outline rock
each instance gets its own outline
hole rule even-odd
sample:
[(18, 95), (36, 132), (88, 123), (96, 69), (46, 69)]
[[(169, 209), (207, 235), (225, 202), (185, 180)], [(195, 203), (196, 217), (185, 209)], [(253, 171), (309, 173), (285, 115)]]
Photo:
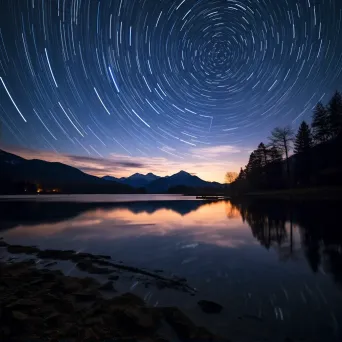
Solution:
[(84, 259), (93, 258), (93, 255), (89, 253), (79, 252), (78, 254), (76, 251), (76, 255), (81, 259)]
[(35, 300), (29, 299), (20, 299), (16, 301), (11, 303), (6, 306), (8, 308), (14, 309), (27, 308), (34, 308), (39, 303)]
[(211, 301), (201, 300), (198, 303), (203, 312), (210, 314), (215, 313), (219, 313), (221, 312), (223, 308), (221, 305)]
[(102, 255), (94, 255), (92, 256), (98, 259), (102, 259), (111, 260), (111, 257), (110, 256)]
[(91, 291), (82, 291), (84, 292), (79, 292), (73, 293), (73, 295), (78, 301), (82, 301), (86, 302), (87, 301), (91, 301), (96, 300), (96, 299), (98, 296), (97, 292)]
[(131, 293), (125, 293), (120, 296), (113, 298), (109, 300), (110, 304), (110, 305), (121, 306), (144, 306), (145, 304), (144, 300), (137, 296)]
[(51, 250), (47, 249), (49, 250), (41, 250), (37, 253), (37, 257), (41, 259), (48, 259), (67, 260), (72, 260), (74, 256), (75, 258), (76, 252), (72, 250)]
[(88, 328), (84, 330), (84, 335), (83, 333), (84, 340), (93, 341), (99, 340), (98, 339), (98, 338), (96, 334), (92, 328)]
[(22, 321), (27, 321), (29, 316), (26, 314), (19, 311), (12, 311), (12, 317), (17, 320)]
[(164, 281), (162, 280), (157, 280), (156, 283), (156, 285), (158, 289), (162, 289), (166, 288), (168, 284)]
[(101, 266), (107, 266), (111, 267), (114, 265), (110, 262), (105, 260), (95, 259), (93, 260), (92, 261), (92, 262), (97, 264)]
[(2, 326), (0, 332), (1, 332), (0, 336), (9, 337), (11, 335), (11, 331), (9, 327), (7, 326)]
[(96, 288), (99, 284), (94, 278), (88, 277), (84, 277), (86, 278), (77, 279), (78, 283), (80, 283), (82, 285), (83, 289), (90, 288)]
[(49, 273), (51, 272), (47, 273), (46, 273), (42, 275), (43, 280), (45, 281), (52, 282), (50, 281), (55, 281), (58, 276), (57, 274), (53, 273)]
[(262, 321), (262, 318), (258, 316), (249, 314), (244, 314), (241, 318), (241, 319), (245, 318), (254, 320), (258, 321)]
[(187, 282), (186, 278), (179, 277), (177, 276), (173, 276), (173, 279), (177, 281), (178, 282), (182, 283), (186, 283)]
[(39, 249), (33, 246), (28, 246), (12, 245), (8, 245), (7, 248), (8, 252), (12, 254), (35, 254), (39, 252)]
[(120, 323), (128, 323), (130, 327), (136, 330), (156, 330), (159, 324), (159, 320), (157, 315), (153, 314), (153, 310), (149, 310), (143, 307), (131, 307), (126, 309), (125, 309), (123, 313), (125, 317), (121, 317)]
[(81, 270), (87, 272), (91, 274), (109, 274), (113, 272), (113, 270), (107, 268), (99, 267), (94, 266), (90, 261), (82, 261), (77, 263), (77, 267)]
[(209, 341), (213, 339), (213, 335), (204, 328), (199, 328), (186, 316), (177, 308), (173, 307), (162, 308), (156, 309), (160, 311), (164, 318), (167, 322), (174, 330), (182, 341), (196, 340), (198, 341), (202, 340), (203, 341)]
[(53, 312), (44, 319), (44, 321), (48, 323), (52, 323), (57, 321), (61, 318), (61, 314), (55, 311)]
[(111, 281), (109, 281), (99, 287), (99, 290), (108, 291), (116, 291), (114, 287), (113, 286), (113, 282)]
[[(117, 340), (134, 341), (164, 342), (156, 333), (164, 318), (168, 320), (182, 340), (193, 338), (208, 338), (212, 336), (204, 329), (198, 328), (183, 314), (177, 309), (171, 309), (171, 314), (163, 313), (162, 309), (146, 307), (144, 300), (130, 292), (110, 299), (104, 299), (98, 289), (114, 291), (113, 280), (117, 280), (119, 276), (113, 273), (113, 268), (119, 268), (134, 273), (141, 273), (154, 279), (173, 284), (174, 280), (169, 280), (158, 275), (132, 267), (123, 265), (119, 267), (115, 264), (108, 268), (94, 266), (97, 257), (101, 258), (99, 265), (110, 265), (109, 257), (99, 256), (91, 257), (87, 254), (79, 255), (72, 251), (63, 251), (47, 250), (39, 252), (41, 260), (55, 258), (59, 260), (70, 260), (78, 264), (84, 270), (101, 274), (109, 274), (107, 283), (102, 284), (90, 277), (85, 278), (67, 277), (60, 272), (47, 269), (36, 269), (35, 259), (28, 262), (17, 261), (12, 264), (0, 262), (0, 340), (9, 341), (100, 341), (111, 340), (114, 336)], [(14, 250), (22, 251), (21, 246), (14, 246)], [(36, 247), (29, 247), (32, 253)]]
[(33, 280), (29, 282), (30, 287), (31, 286), (33, 285), (37, 285), (43, 282), (44, 282), (44, 281), (43, 277), (39, 277), (41, 278), (33, 278)]
[(7, 247), (8, 245), (6, 242), (1, 240), (0, 243), (0, 247)]
[(55, 262), (50, 262), (44, 265), (44, 267), (49, 267), (53, 266), (57, 264), (57, 262), (53, 261)]
[(85, 319), (85, 321), (84, 321), (86, 325), (94, 325), (92, 326), (99, 325), (103, 325), (104, 323), (102, 317), (99, 315)]

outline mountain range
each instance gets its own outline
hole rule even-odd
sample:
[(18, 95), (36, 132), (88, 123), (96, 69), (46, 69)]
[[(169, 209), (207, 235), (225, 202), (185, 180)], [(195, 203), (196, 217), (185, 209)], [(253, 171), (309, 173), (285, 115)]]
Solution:
[(115, 181), (119, 183), (128, 185), (136, 188), (145, 187), (150, 183), (162, 177), (157, 176), (152, 173), (149, 173), (145, 175), (138, 173), (136, 173), (128, 177), (125, 177), (117, 178), (110, 176), (104, 176), (103, 179), (106, 180), (111, 181)]
[(170, 176), (161, 177), (152, 173), (144, 174), (136, 173), (128, 177), (117, 178), (110, 176), (106, 176), (101, 178), (87, 174), (76, 168), (62, 163), (54, 162), (49, 162), (37, 159), (28, 160), (13, 154), (0, 150), (0, 193), (11, 193), (20, 191), (14, 189), (14, 184), (23, 183), (31, 183), (43, 188), (49, 189), (56, 188), (61, 192), (72, 193), (136, 193), (140, 192), (157, 193), (166, 193), (172, 188), (179, 186), (191, 188), (221, 189), (223, 185), (216, 182), (206, 182), (198, 177), (182, 171)]
[(196, 176), (190, 174), (184, 171), (181, 171), (177, 173), (170, 176), (161, 177), (153, 174), (154, 173), (149, 173), (145, 175), (138, 173), (134, 174), (129, 177), (117, 178), (109, 176), (105, 176), (103, 179), (117, 182), (122, 184), (129, 185), (133, 187), (144, 187), (148, 193), (165, 193), (169, 191), (169, 189), (174, 188), (180, 186), (185, 186), (191, 188), (222, 188), (222, 184), (215, 182), (208, 182), (203, 180)]
[(115, 182), (111, 182), (85, 173), (78, 169), (62, 163), (54, 162), (49, 162), (37, 159), (28, 160), (13, 154), (0, 150), (0, 193), (5, 193), (20, 192), (17, 188), (19, 183), (27, 183), (34, 184), (38, 187), (51, 189), (54, 188), (61, 192), (72, 193), (132, 193), (136, 191), (133, 188), (127, 185)]

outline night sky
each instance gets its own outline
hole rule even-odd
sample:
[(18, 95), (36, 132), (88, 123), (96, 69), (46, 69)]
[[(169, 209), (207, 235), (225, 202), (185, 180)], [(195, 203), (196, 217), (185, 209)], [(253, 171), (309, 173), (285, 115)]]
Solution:
[(184, 169), (205, 179), (223, 181), (224, 171), (236, 171), (247, 162), (249, 152), (266, 139), (273, 127), (292, 124), (295, 129), (303, 119), (310, 121), (312, 109), (318, 101), (327, 102), (335, 90), (342, 88), (342, 0), (54, 0), (0, 0), (0, 119), (2, 123), (1, 146), (24, 157), (63, 161), (92, 174), (122, 176), (137, 172), (154, 172), (163, 176)]

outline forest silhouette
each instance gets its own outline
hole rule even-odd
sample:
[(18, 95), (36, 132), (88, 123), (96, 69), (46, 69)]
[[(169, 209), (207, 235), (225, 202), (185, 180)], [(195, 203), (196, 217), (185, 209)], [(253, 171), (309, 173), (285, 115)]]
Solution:
[(329, 186), (342, 186), (342, 95), (337, 90), (329, 102), (325, 107), (320, 101), (316, 106), (313, 112), (311, 127), (305, 120), (301, 123), (296, 134), (290, 126), (276, 128), (272, 131), (267, 144), (261, 142), (257, 148), (250, 155), (249, 160), (245, 168), (241, 168), (238, 178), (231, 185), (231, 191), (233, 195), (262, 190), (272, 190)]

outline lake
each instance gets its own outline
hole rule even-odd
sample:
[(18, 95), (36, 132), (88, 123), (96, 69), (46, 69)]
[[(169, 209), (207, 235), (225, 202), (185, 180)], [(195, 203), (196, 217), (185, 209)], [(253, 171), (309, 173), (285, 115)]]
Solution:
[[(151, 305), (167, 306), (171, 305), (179, 307), (198, 324), (208, 327), (213, 332), (229, 338), (234, 341), (342, 341), (342, 230), (340, 216), (341, 202), (290, 202), (255, 200), (242, 202), (228, 201), (206, 202), (190, 197), (171, 195), (76, 195), (66, 196), (0, 197), (0, 234), (7, 242), (25, 245), (36, 245), (42, 248), (69, 249), (107, 255), (126, 264), (150, 270), (163, 270), (165, 275), (185, 277), (190, 285), (198, 290), (195, 296), (167, 289), (147, 288), (129, 278), (117, 285), (120, 292), (131, 291), (143, 297)], [(210, 315), (203, 313), (196, 302), (203, 299), (220, 303), (224, 308), (221, 313)], [(77, 269), (62, 264), (63, 270), (70, 275), (77, 275)]]

